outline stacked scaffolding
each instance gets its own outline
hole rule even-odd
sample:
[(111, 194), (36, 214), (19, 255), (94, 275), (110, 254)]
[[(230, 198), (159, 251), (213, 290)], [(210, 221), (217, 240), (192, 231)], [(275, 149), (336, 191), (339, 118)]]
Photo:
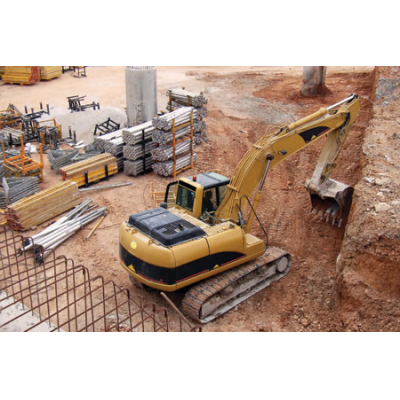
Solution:
[[(167, 90), (166, 94), (169, 99), (167, 108), (169, 111), (173, 111), (183, 107), (191, 106), (195, 109), (195, 113), (198, 119), (202, 120), (201, 119), (207, 116), (207, 109), (205, 106), (208, 102), (207, 98), (205, 98), (203, 92), (200, 92), (200, 94), (196, 94), (188, 91), (183, 88), (172, 88)], [(196, 144), (200, 144), (205, 141), (206, 141), (207, 137), (205, 130), (206, 127), (204, 121), (200, 129), (194, 129), (194, 140)]]
[(124, 173), (129, 176), (136, 176), (151, 170), (151, 167), (154, 162), (149, 153), (156, 148), (157, 144), (152, 141), (152, 136), (155, 130), (151, 121), (126, 129), (123, 129), (122, 138), (125, 145), (123, 148), (124, 166)]
[(193, 168), (196, 155), (194, 152), (194, 119), (200, 118), (198, 112), (192, 107), (184, 107), (167, 114), (153, 119), (153, 126), (158, 129), (153, 133), (153, 140), (163, 145), (157, 149), (152, 150), (152, 157), (154, 161), (159, 161), (152, 165), (153, 170), (158, 174), (164, 176), (172, 176), (176, 179), (176, 175), (190, 168)]
[(0, 208), (4, 208), (8, 205), (18, 201), (24, 198), (34, 194), (40, 191), (38, 179), (37, 177), (19, 178), (4, 178), (3, 176), (2, 181), (2, 189), (0, 189)]

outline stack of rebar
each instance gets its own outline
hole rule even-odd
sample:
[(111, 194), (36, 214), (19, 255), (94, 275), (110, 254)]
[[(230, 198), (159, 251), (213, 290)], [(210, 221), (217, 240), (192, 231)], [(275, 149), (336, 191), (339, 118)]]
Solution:
[(76, 232), (89, 223), (94, 220), (105, 215), (107, 211), (107, 207), (104, 207), (94, 210), (98, 206), (91, 204), (92, 200), (88, 199), (77, 206), (70, 212), (55, 222), (47, 228), (38, 234), (31, 237), (25, 240), (24, 245), (20, 250), (22, 252), (31, 251), (36, 254), (35, 261), (41, 264), (45, 258), (58, 246), (76, 233)]
[[(136, 176), (143, 173), (145, 168), (146, 171), (150, 170), (154, 162), (151, 157), (147, 157), (143, 162), (143, 158), (135, 161), (124, 160), (124, 174), (128, 176)], [(143, 165), (145, 163), (144, 167), (143, 169)]]
[(48, 150), (48, 156), (51, 167), (56, 173), (59, 173), (59, 169), (63, 167), (71, 164), (74, 162), (72, 159), (79, 154), (79, 150), (63, 150), (57, 149), (59, 150)]
[(59, 170), (63, 180), (69, 179), (77, 183), (79, 187), (91, 183), (96, 182), (102, 179), (115, 174), (118, 173), (117, 159), (109, 153), (104, 153), (68, 166), (63, 167)]
[(3, 190), (0, 190), (0, 208), (5, 208), (6, 206), (24, 198), (34, 194), (40, 191), (39, 182), (38, 177), (22, 177), (24, 178), (14, 177), (6, 178), (2, 177), (2, 184)]
[[(158, 147), (151, 151), (151, 156), (153, 160), (158, 161), (165, 161), (169, 160), (173, 158), (173, 147), (169, 145), (166, 145)], [(188, 140), (178, 143), (175, 147), (175, 155), (178, 156), (187, 152), (191, 151), (191, 142)]]
[(13, 230), (24, 231), (36, 226), (57, 216), (74, 207), (80, 203), (80, 194), (77, 183), (66, 181), (39, 192), (33, 195), (20, 200), (10, 205), (8, 205), (5, 212), (8, 224)]
[[(153, 171), (159, 175), (167, 177), (172, 175), (174, 171), (174, 163), (171, 159), (171, 161), (158, 162), (152, 165), (152, 167)], [(178, 171), (190, 165), (191, 163), (191, 154), (186, 154), (188, 155), (183, 156), (176, 160), (176, 171)], [(197, 160), (196, 159), (196, 153), (193, 153), (193, 161)]]

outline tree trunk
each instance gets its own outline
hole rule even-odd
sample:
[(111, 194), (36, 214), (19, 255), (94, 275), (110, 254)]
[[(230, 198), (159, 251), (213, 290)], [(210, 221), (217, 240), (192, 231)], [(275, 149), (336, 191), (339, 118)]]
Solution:
[(302, 88), (301, 92), (303, 96), (315, 96), (319, 94), (323, 94), (327, 92), (327, 89), (325, 85), (326, 67), (324, 66), (304, 66), (303, 69), (303, 81)]

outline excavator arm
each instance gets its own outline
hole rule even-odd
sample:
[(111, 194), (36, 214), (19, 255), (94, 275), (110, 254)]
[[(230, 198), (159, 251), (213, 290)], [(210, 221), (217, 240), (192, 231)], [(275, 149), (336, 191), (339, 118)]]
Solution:
[[(244, 225), (245, 230), (249, 231), (262, 191), (265, 180), (268, 172), (281, 162), (315, 141), (323, 137), (327, 137), (326, 141), (311, 179), (305, 184), (311, 195), (313, 207), (319, 207), (322, 211), (322, 217), (328, 211), (340, 220), (346, 212), (345, 208), (349, 203), (348, 198), (352, 192), (350, 187), (328, 178), (335, 167), (335, 161), (352, 126), (360, 108), (359, 96), (353, 95), (330, 107), (321, 109), (307, 117), (283, 127), (275, 134), (266, 134), (251, 147), (239, 163), (227, 189), (224, 199), (216, 211), (215, 218), (220, 220), (229, 219)], [(254, 197), (252, 209), (247, 222), (243, 222), (241, 210), (245, 198), (249, 199), (259, 184), (259, 188)]]

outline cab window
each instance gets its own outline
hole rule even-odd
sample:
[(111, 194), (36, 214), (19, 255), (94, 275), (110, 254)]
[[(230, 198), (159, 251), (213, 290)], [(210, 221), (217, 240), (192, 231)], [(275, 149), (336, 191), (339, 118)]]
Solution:
[(176, 203), (180, 206), (193, 213), (193, 209), (195, 194), (196, 193), (184, 187), (180, 186), (178, 186), (177, 198)]

